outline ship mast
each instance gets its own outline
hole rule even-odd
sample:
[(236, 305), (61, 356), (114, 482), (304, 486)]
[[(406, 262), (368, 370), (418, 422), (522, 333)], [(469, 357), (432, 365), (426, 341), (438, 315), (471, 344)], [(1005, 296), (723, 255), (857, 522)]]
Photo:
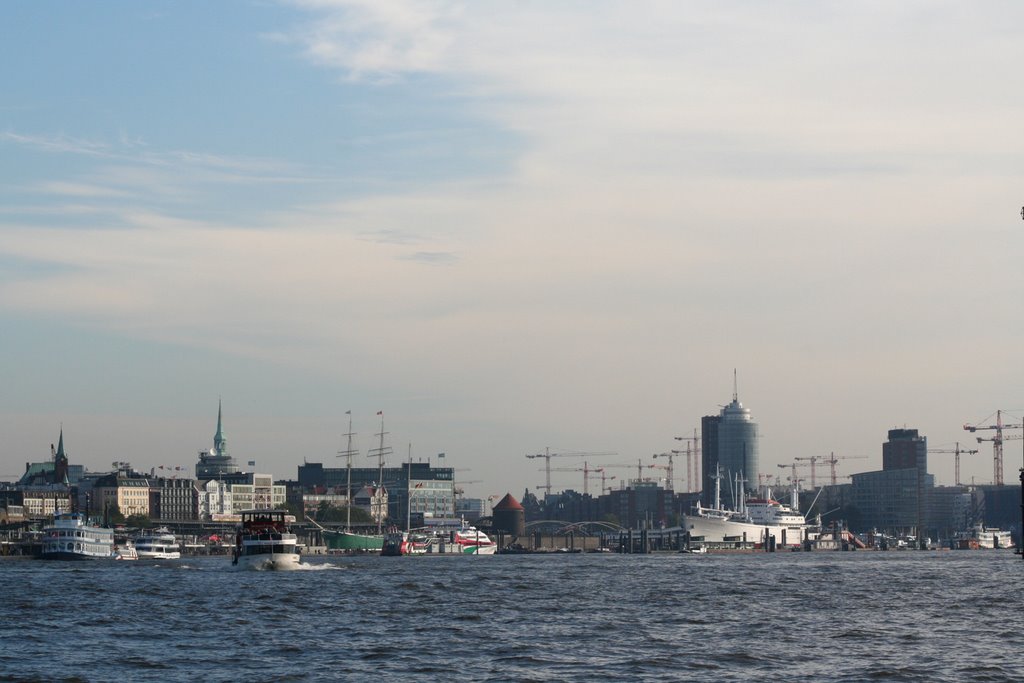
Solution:
[(390, 454), (390, 448), (385, 448), (384, 443), (384, 438), (387, 433), (384, 429), (384, 424), (383, 411), (378, 411), (377, 415), (381, 417), (381, 426), (379, 434), (379, 448), (371, 450), (370, 457), (377, 457), (379, 473), (378, 477), (377, 488), (375, 495), (378, 499), (378, 509), (377, 513), (378, 521), (378, 534), (381, 534), (383, 530), (382, 526), (384, 514), (382, 502), (383, 482), (383, 473), (384, 457)]
[(352, 458), (355, 453), (352, 448), (352, 438), (355, 434), (352, 430), (352, 424), (351, 410), (345, 411), (349, 418), (348, 432), (344, 435), (347, 437), (347, 446), (346, 450), (339, 453), (338, 457), (347, 457), (347, 475), (346, 522), (346, 532), (351, 532), (351, 522), (352, 492), (351, 483)]

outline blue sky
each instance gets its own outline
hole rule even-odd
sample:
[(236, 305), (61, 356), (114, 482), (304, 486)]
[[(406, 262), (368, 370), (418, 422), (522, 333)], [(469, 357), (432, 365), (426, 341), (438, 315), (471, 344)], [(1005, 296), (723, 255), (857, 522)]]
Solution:
[[(3, 331), (2, 476), (44, 457), (63, 423), (72, 459), (98, 469), (117, 459), (139, 466), (188, 465), (212, 442), (217, 398), (223, 398), (230, 451), (279, 477), (292, 477), (300, 461), (331, 461), (351, 410), (365, 451), (384, 409), (394, 449), (422, 459), (445, 451), (477, 495), (520, 494), (544, 479), (522, 455), (545, 449), (616, 451), (621, 463), (668, 450), (731, 397), (733, 368), (738, 368), (741, 398), (762, 426), (762, 471), (774, 474), (794, 457), (830, 454), (869, 455), (864, 468), (878, 467), (887, 428), (917, 426), (936, 448), (969, 441), (961, 427), (1002, 409), (1024, 414), (1015, 355), (1024, 329), (1019, 321), (1022, 176), (1021, 8), (1010, 2), (969, 9), (953, 3), (784, 4), (621, 2), (239, 2), (6, 3), (0, 6), (0, 322)], [(962, 469), (980, 482), (992, 480), (991, 455), (985, 449)], [(952, 462), (936, 454), (931, 470), (951, 484)], [(1020, 449), (1007, 447), (1007, 478), (1021, 465)], [(564, 474), (554, 485), (581, 488), (576, 474)]]

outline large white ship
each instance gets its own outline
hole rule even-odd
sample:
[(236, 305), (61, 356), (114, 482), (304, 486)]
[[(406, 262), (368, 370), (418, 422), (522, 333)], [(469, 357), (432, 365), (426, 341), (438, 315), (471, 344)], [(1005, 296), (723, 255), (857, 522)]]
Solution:
[(715, 504), (714, 508), (703, 508), (698, 501), (693, 512), (685, 516), (685, 527), (694, 543), (751, 543), (758, 545), (768, 544), (773, 537), (776, 547), (799, 547), (805, 539), (816, 537), (820, 526), (820, 520), (814, 523), (809, 522), (799, 511), (798, 492), (793, 487), (791, 505), (785, 505), (772, 497), (770, 489), (766, 489), (764, 497), (748, 499), (742, 494), (742, 479), (737, 483), (738, 499), (735, 509), (722, 508), (720, 498), (720, 474), (715, 474)]

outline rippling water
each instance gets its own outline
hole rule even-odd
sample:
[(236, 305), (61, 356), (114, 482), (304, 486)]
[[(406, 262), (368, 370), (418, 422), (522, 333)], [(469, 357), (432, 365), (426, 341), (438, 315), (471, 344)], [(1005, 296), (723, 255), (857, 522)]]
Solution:
[(788, 681), (1023, 681), (1024, 560), (1008, 552), (868, 552), (729, 555), (543, 555), (476, 557), (337, 557), (308, 559), (303, 572), (233, 572), (226, 558), (197, 558), (173, 562), (73, 563), (0, 559), (0, 578), (5, 588), (0, 614), (0, 681), (169, 681), (332, 681), (382, 677), (394, 680), (588, 681), (601, 680), (659, 680), (744, 681), (765, 676)]

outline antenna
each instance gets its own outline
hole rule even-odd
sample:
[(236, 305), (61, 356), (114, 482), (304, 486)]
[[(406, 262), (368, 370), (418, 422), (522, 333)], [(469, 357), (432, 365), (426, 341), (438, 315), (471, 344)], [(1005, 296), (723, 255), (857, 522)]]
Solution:
[(736, 367), (734, 368), (734, 384), (733, 401), (738, 403), (737, 375)]

